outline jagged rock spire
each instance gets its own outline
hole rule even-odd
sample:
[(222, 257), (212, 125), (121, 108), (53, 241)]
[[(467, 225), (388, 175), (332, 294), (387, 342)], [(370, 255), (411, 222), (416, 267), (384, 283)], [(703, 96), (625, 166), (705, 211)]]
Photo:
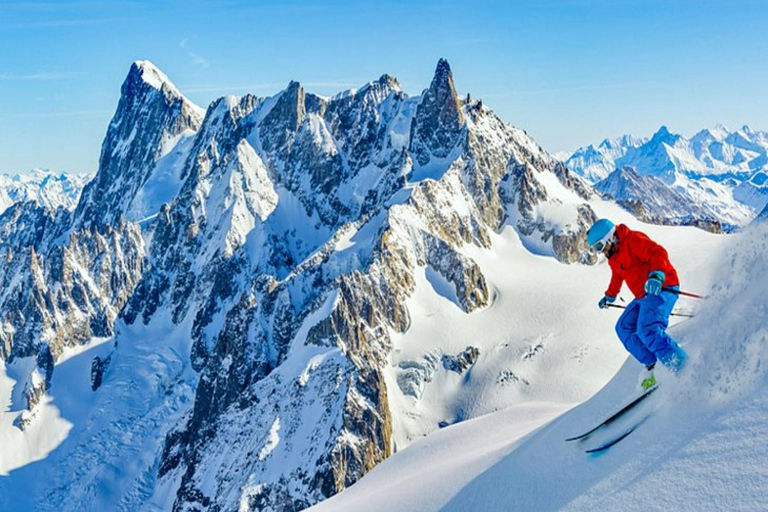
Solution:
[(261, 131), (262, 143), (265, 150), (270, 151), (281, 148), (297, 130), (306, 116), (305, 91), (299, 82), (291, 81), (288, 86), (283, 92), (270, 112), (261, 124)]
[(444, 59), (439, 59), (434, 76), (429, 88), (423, 94), (422, 100), (418, 107), (412, 126), (411, 151), (415, 154), (417, 161), (423, 165), (429, 161), (430, 156), (443, 157), (447, 156), (456, 144), (464, 122), (460, 101), (456, 92), (449, 63)]

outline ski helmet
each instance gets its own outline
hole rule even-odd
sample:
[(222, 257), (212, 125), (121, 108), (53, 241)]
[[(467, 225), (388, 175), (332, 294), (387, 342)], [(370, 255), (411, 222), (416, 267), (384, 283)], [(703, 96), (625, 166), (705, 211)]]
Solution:
[(587, 233), (587, 242), (590, 248), (590, 250), (597, 253), (602, 251), (606, 244), (613, 236), (615, 232), (615, 226), (609, 219), (600, 219), (594, 223)]

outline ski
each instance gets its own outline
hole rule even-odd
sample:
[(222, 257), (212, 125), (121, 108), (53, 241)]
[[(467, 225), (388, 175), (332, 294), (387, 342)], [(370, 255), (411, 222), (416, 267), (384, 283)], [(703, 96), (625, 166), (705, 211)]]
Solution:
[(590, 454), (601, 453), (607, 450), (621, 441), (627, 437), (632, 433), (642, 424), (647, 420), (649, 416), (647, 416), (627, 430), (619, 436), (609, 441), (598, 447), (591, 449), (585, 450), (585, 452)]
[(565, 439), (569, 442), (580, 440), (584, 440), (600, 429), (609, 425), (621, 417), (651, 395), (659, 386), (654, 386), (645, 392), (628, 404), (592, 429), (580, 435)]

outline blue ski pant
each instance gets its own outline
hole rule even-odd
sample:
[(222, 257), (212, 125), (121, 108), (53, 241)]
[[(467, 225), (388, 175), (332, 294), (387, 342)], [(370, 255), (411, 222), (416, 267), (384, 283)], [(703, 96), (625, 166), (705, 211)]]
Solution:
[(648, 295), (634, 300), (628, 305), (616, 324), (616, 331), (619, 338), (627, 350), (641, 363), (647, 366), (653, 363), (658, 359), (664, 359), (672, 353), (676, 344), (666, 332), (671, 312), (678, 298), (677, 294), (666, 291), (662, 291), (659, 295)]

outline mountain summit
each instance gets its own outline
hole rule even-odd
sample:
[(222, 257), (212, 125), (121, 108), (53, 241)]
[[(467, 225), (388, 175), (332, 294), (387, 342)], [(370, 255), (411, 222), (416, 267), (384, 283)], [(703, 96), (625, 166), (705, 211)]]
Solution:
[[(83, 200), (79, 203), (75, 213), (77, 220), (84, 225), (98, 225), (113, 224), (122, 216), (128, 216), (136, 207), (133, 202), (142, 192), (142, 188), (158, 169), (158, 164), (185, 135), (197, 132), (202, 122), (201, 109), (187, 100), (161, 71), (147, 61), (135, 61), (121, 87), (121, 97), (102, 146), (98, 174), (83, 190)], [(147, 212), (138, 211), (139, 216)]]
[(446, 158), (457, 142), (464, 122), (461, 104), (455, 89), (450, 64), (444, 59), (440, 59), (438, 63), (430, 86), (423, 94), (412, 125), (411, 142), (411, 150), (416, 156), (418, 163), (422, 165), (427, 164), (432, 157)]

